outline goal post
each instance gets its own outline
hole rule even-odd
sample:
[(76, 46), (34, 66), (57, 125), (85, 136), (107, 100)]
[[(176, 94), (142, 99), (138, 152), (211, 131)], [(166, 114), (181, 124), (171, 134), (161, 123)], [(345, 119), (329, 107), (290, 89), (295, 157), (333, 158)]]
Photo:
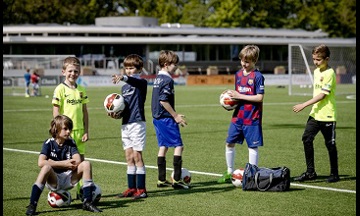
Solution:
[[(288, 62), (289, 82), (288, 95), (312, 95), (313, 91), (313, 72), (316, 68), (313, 63), (312, 56), (312, 51), (315, 46), (300, 44), (289, 44), (288, 49), (289, 57)], [(329, 66), (333, 68), (336, 73), (336, 79), (337, 85), (336, 94), (343, 94), (356, 95), (356, 44), (351, 46), (337, 45), (328, 45), (330, 52)]]
[(303, 46), (299, 44), (289, 44), (289, 59), (288, 63), (289, 63), (288, 69), (289, 73), (289, 95), (300, 95), (298, 94), (305, 95), (312, 94), (312, 91), (307, 89), (312, 89), (313, 81), (312, 72), (309, 65), (309, 60), (306, 54), (308, 51), (305, 53)]

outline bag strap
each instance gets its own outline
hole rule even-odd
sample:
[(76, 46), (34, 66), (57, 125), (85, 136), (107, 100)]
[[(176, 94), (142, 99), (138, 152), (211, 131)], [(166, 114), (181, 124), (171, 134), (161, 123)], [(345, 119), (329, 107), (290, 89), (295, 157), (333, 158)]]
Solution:
[(269, 189), (271, 185), (273, 179), (273, 175), (275, 174), (271, 173), (270, 172), (269, 183), (265, 188), (260, 188), (259, 184), (259, 180), (260, 174), (259, 172), (256, 172), (255, 177), (255, 182), (256, 186), (259, 191), (265, 191)]

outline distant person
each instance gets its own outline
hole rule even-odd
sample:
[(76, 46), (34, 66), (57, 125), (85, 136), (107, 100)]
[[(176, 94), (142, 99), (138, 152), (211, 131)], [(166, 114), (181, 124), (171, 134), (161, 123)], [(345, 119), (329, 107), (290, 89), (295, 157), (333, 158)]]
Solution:
[(235, 75), (235, 90), (230, 90), (230, 96), (234, 99), (239, 100), (239, 104), (235, 109), (232, 116), (226, 140), (225, 152), (225, 156), (227, 168), (222, 177), (218, 179), (218, 183), (231, 183), (231, 175), (234, 170), (235, 152), (235, 143), (243, 144), (244, 140), (246, 141), (248, 149), (248, 162), (257, 166), (259, 158), (258, 147), (263, 146), (262, 120), (263, 112), (263, 102), (265, 91), (264, 78), (261, 72), (255, 68), (255, 64), (257, 63), (260, 51), (257, 45), (247, 45), (240, 51), (239, 55), (240, 63), (242, 67)]
[(112, 81), (115, 85), (121, 81), (126, 82), (121, 88), (122, 95), (125, 100), (126, 106), (125, 110), (120, 113), (107, 114), (113, 118), (122, 118), (121, 135), (122, 143), (127, 163), (127, 178), (128, 188), (123, 193), (116, 195), (119, 197), (131, 197), (134, 199), (145, 198), (147, 197), (146, 184), (146, 171), (142, 153), (145, 148), (146, 142), (145, 104), (147, 92), (147, 80), (140, 77), (143, 66), (143, 60), (139, 55), (131, 54), (124, 59), (124, 66), (125, 74), (116, 75), (112, 75)]
[[(174, 81), (171, 76), (174, 72), (176, 70), (179, 59), (178, 55), (174, 52), (169, 50), (162, 50), (159, 55), (158, 62), (160, 69), (154, 81), (151, 106), (153, 121), (159, 148), (157, 161), (158, 169), (158, 178), (157, 187), (164, 187), (171, 186), (175, 189), (189, 189), (189, 187), (181, 178), (183, 144), (180, 132), (179, 125), (183, 126), (187, 125), (184, 115), (180, 114), (175, 111), (175, 100)], [(174, 148), (173, 162), (174, 172), (174, 176), (172, 185), (166, 178), (166, 153), (168, 152), (168, 148)]]
[(298, 113), (308, 106), (313, 105), (309, 115), (302, 138), (304, 149), (307, 170), (299, 176), (294, 178), (295, 181), (315, 180), (318, 177), (315, 171), (314, 154), (314, 146), (313, 142), (318, 132), (321, 132), (324, 138), (325, 144), (327, 148), (330, 161), (330, 175), (327, 179), (328, 182), (335, 182), (339, 181), (338, 168), (338, 156), (336, 144), (336, 132), (335, 134), (336, 124), (337, 110), (335, 97), (336, 93), (336, 76), (335, 72), (328, 64), (330, 57), (330, 50), (326, 45), (322, 44), (312, 49), (312, 56), (313, 62), (316, 67), (314, 74), (313, 97), (303, 103), (293, 106), (293, 112)]
[(38, 158), (38, 166), (40, 167), (40, 171), (36, 180), (32, 187), (30, 199), (30, 203), (27, 207), (26, 215), (37, 215), (36, 210), (39, 199), (45, 186), (51, 191), (64, 190), (68, 190), (74, 187), (75, 184), (83, 177), (84, 184), (83, 189), (84, 201), (82, 205), (83, 210), (94, 212), (103, 212), (96, 207), (92, 201), (92, 191), (95, 189), (92, 177), (92, 169), (90, 161), (81, 161), (79, 153), (74, 140), (70, 136), (73, 127), (73, 123), (71, 119), (64, 115), (58, 115), (51, 122), (49, 131), (51, 138), (45, 140)]
[[(54, 117), (60, 114), (64, 114), (72, 119), (74, 127), (70, 136), (74, 139), (80, 154), (81, 160), (83, 161), (85, 157), (85, 144), (89, 138), (89, 121), (87, 105), (89, 99), (83, 86), (76, 83), (77, 79), (79, 78), (81, 66), (79, 58), (74, 57), (68, 57), (63, 60), (62, 74), (65, 78), (64, 82), (61, 83), (55, 88), (52, 100), (53, 110), (53, 117)], [(82, 181), (81, 180), (77, 187), (77, 192), (79, 196)]]
[(30, 69), (28, 68), (27, 67), (26, 72), (24, 75), (25, 83), (25, 97), (30, 97), (30, 88), (31, 78)]
[(39, 87), (40, 89), (39, 83), (40, 79), (40, 75), (34, 70), (31, 76), (31, 83), (32, 81), (33, 90), (32, 95), (35, 96), (39, 96)]

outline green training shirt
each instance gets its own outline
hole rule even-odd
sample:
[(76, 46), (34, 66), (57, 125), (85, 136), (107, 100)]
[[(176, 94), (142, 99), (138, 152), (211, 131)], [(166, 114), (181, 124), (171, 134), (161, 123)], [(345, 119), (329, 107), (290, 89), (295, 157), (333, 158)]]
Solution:
[(321, 93), (326, 94), (326, 97), (317, 103), (313, 104), (312, 109), (309, 115), (313, 117), (314, 119), (318, 121), (331, 122), (336, 121), (337, 110), (336, 105), (335, 97), (336, 87), (336, 76), (334, 71), (331, 67), (321, 73), (318, 67), (314, 72), (314, 82), (313, 97)]
[(90, 102), (86, 94), (85, 88), (81, 85), (77, 85), (75, 89), (69, 88), (65, 83), (61, 83), (54, 89), (54, 94), (52, 100), (52, 104), (58, 105), (60, 108), (60, 113), (65, 115), (72, 119), (73, 123), (73, 130), (84, 129), (83, 110), (83, 104)]

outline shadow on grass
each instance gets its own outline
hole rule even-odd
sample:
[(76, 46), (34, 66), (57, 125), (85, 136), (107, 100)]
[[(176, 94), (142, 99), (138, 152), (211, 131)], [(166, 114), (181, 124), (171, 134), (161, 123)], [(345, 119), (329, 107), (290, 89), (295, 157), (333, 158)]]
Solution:
[[(138, 200), (126, 199), (110, 200), (106, 200), (106, 197), (110, 197), (112, 196), (111, 195), (102, 196), (102, 197), (101, 201), (96, 205), (99, 209), (103, 210), (114, 208), (120, 208), (128, 207), (127, 203), (134, 202), (141, 202), (145, 201), (140, 199)], [(82, 204), (80, 200), (74, 200), (69, 207), (61, 208), (56, 209), (54, 208), (51, 210), (41, 211), (37, 211), (37, 214), (42, 214), (58, 212), (69, 212), (69, 215), (71, 215), (71, 211), (83, 210), (82, 209)], [(91, 212), (85, 211), (84, 212), (91, 214)], [(115, 194), (114, 196), (111, 197), (114, 197), (115, 199)], [(78, 203), (73, 203), (76, 202)]]
[[(327, 178), (330, 176), (322, 175), (318, 175), (316, 179), (317, 180), (308, 180), (300, 182), (301, 181), (294, 181), (294, 178), (296, 177), (292, 177), (291, 180), (292, 183), (314, 183), (327, 182)], [(339, 179), (340, 178), (339, 182), (344, 181), (356, 181), (356, 177), (355, 176), (343, 175), (339, 175)]]

